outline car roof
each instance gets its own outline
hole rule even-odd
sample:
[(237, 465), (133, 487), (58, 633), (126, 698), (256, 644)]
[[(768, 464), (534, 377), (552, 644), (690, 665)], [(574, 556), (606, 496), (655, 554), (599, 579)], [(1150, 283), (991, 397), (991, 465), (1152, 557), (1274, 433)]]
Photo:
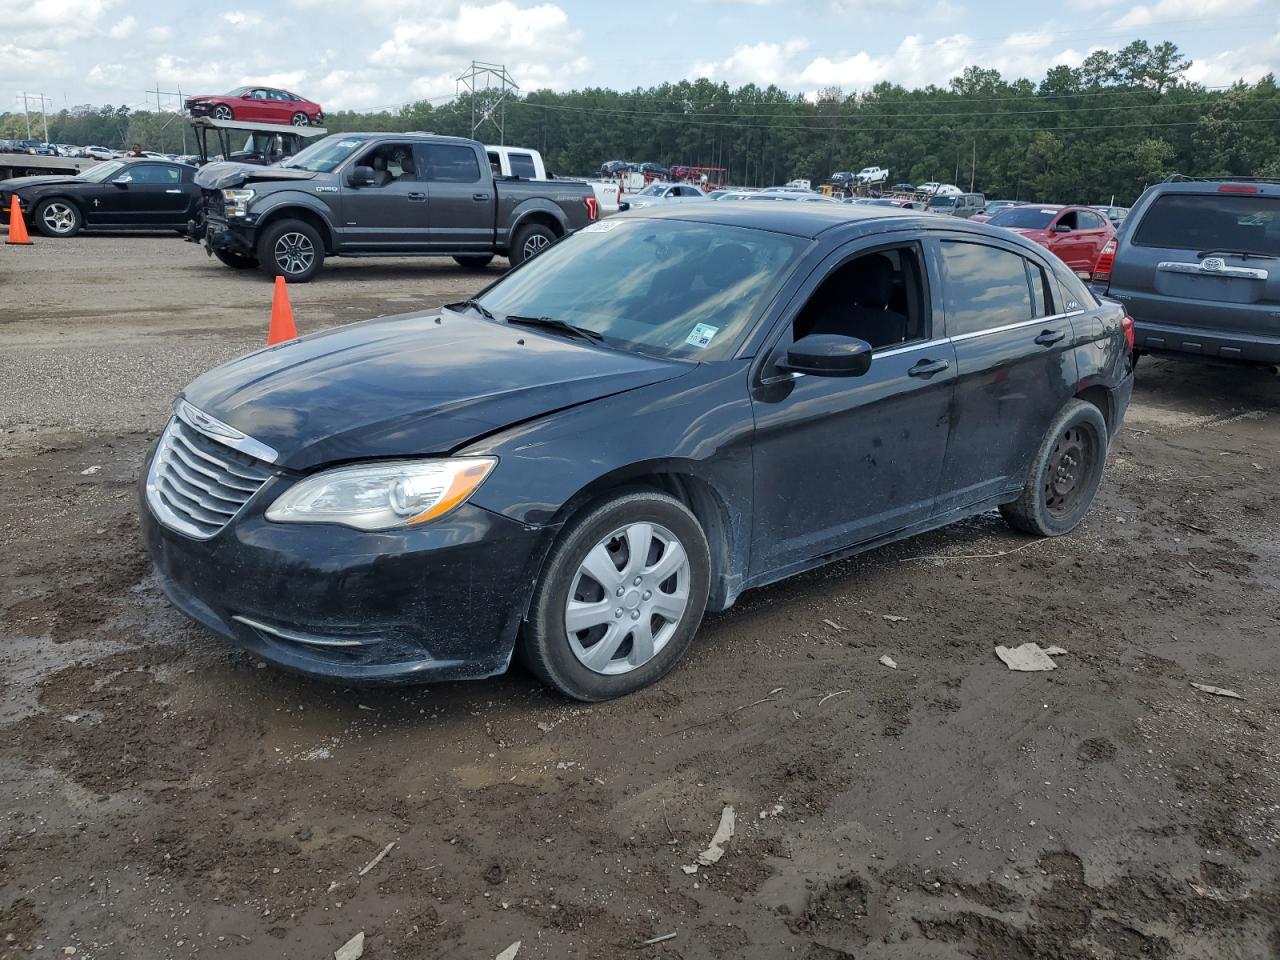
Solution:
[(936, 217), (896, 208), (869, 205), (770, 203), (750, 203), (743, 201), (720, 201), (710, 204), (683, 204), (670, 207), (647, 207), (637, 212), (620, 214), (624, 217), (640, 219), (669, 219), (749, 228), (813, 239), (830, 229), (862, 222), (909, 218), (928, 224), (936, 224)]

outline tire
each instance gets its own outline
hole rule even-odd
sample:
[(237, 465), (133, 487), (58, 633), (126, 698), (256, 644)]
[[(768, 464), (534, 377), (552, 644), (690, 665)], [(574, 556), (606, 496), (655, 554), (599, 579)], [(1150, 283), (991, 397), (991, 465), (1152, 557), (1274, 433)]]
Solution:
[(273, 223), (264, 230), (257, 242), (257, 257), (261, 269), (271, 277), (282, 276), (289, 282), (301, 283), (308, 282), (321, 268), (324, 258), (324, 245), (319, 232), (311, 225), (301, 220), (285, 219)]
[(212, 110), (212, 116), (214, 119), (228, 121), (234, 120), (234, 112), (231, 107), (224, 104), (219, 104)]
[(1018, 499), (999, 508), (1006, 522), (1019, 531), (1043, 537), (1061, 536), (1073, 530), (1081, 521), (1091, 505), (1101, 480), (1109, 441), (1106, 423), (1097, 407), (1082, 400), (1073, 400), (1064, 407), (1048, 430), (1032, 463), (1023, 493)]
[[(691, 511), (678, 500), (656, 491), (632, 490), (583, 510), (564, 527), (546, 561), (524, 623), (519, 648), (521, 659), (540, 680), (569, 698), (592, 703), (623, 696), (656, 682), (672, 668), (690, 644), (705, 611), (710, 575), (709, 550), (704, 532)], [(571, 596), (584, 628), (571, 633), (566, 620)], [(646, 543), (644, 561), (634, 563), (631, 544)], [(651, 650), (637, 639), (647, 623)], [(601, 572), (598, 580), (588, 568)], [(673, 544), (684, 549), (673, 553)]]
[(296, 112), (291, 118), (291, 125), (297, 127), (305, 127), (310, 125), (310, 121), (306, 114), (302, 112)]
[(529, 223), (519, 228), (514, 235), (508, 258), (512, 266), (517, 266), (539, 254), (558, 239), (555, 233), (547, 226), (537, 223)]
[(235, 252), (237, 251), (215, 249), (213, 252), (215, 257), (224, 264), (234, 269), (242, 270), (256, 268), (261, 264), (256, 256)]
[(453, 257), (456, 263), (465, 269), (474, 270), (484, 269), (495, 257), (491, 254), (485, 255), (466, 255)]
[(33, 224), (43, 236), (54, 238), (64, 238), (71, 237), (79, 233), (83, 226), (83, 219), (77, 207), (67, 199), (54, 197), (43, 201), (36, 205), (33, 215)]

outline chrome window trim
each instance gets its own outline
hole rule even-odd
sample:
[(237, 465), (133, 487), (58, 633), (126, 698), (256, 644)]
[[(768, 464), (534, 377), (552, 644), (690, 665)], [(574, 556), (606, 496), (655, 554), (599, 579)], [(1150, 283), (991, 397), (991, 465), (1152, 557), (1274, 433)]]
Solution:
[(176, 416), (195, 430), (207, 437), (240, 452), (270, 464), (275, 464), (279, 456), (276, 450), (248, 436), (242, 432), (205, 413), (183, 399), (178, 401), (175, 411)]
[(915, 341), (898, 346), (883, 350), (873, 350), (872, 360), (897, 355), (949, 343), (948, 338), (941, 338), (924, 341)]
[(1262, 269), (1228, 265), (1224, 264), (1216, 269), (1206, 267), (1205, 263), (1209, 260), (1217, 260), (1221, 263), (1221, 258), (1210, 257), (1200, 262), (1161, 261), (1157, 265), (1158, 270), (1175, 273), (1208, 276), (1264, 280), (1269, 279), (1269, 271)]
[(952, 336), (948, 338), (953, 342), (960, 342), (992, 334), (1040, 324), (1050, 323), (1058, 320), (1071, 318), (1083, 315), (1086, 311), (1082, 309), (1032, 319)]

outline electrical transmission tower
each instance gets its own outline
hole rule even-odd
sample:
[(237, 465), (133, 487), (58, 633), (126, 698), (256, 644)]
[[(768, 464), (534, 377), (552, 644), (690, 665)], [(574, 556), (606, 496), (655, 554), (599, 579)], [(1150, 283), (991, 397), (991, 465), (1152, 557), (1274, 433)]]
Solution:
[(508, 98), (519, 95), (519, 88), (504, 65), (472, 60), (469, 69), (457, 78), (457, 92), (459, 96), (465, 91), (470, 97), (472, 120), (471, 132), (474, 139), (479, 128), (488, 122), (498, 131), (499, 144), (505, 144), (505, 105)]
[(43, 122), (44, 138), (42, 142), (48, 143), (48, 131), (46, 103), (54, 103), (51, 99), (41, 94), (29, 94), (23, 90), (16, 99), (22, 100), (27, 133), (27, 138), (31, 140), (30, 102), (33, 101), (39, 104), (39, 108)]
[[(154, 89), (146, 91), (148, 102), (154, 97), (156, 105), (156, 112), (171, 114), (163, 122), (159, 128), (161, 132), (165, 131), (174, 117), (182, 117), (185, 106), (185, 99), (180, 86), (174, 91), (161, 91), (158, 81)], [(184, 123), (180, 128), (182, 139), (182, 150), (185, 155), (187, 151), (186, 140), (186, 127)], [(176, 99), (176, 105), (172, 102)]]

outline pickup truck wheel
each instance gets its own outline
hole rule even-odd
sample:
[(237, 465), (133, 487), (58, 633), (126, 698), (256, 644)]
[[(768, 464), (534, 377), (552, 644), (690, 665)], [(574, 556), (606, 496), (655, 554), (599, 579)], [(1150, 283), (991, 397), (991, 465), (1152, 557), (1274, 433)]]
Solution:
[(509, 259), (512, 266), (516, 266), (537, 255), (555, 242), (557, 238), (554, 232), (548, 227), (541, 224), (534, 223), (524, 225), (516, 231), (509, 254)]
[(710, 575), (709, 548), (701, 526), (686, 506), (668, 495), (648, 490), (633, 490), (586, 509), (566, 525), (548, 557), (533, 596), (520, 641), (520, 657), (535, 675), (565, 696), (591, 703), (626, 695), (657, 681), (673, 667), (693, 639), (705, 611)]
[(1033, 461), (1022, 495), (1014, 502), (1000, 506), (1000, 511), (1006, 521), (1017, 530), (1043, 537), (1059, 536), (1069, 532), (1079, 524), (1089, 509), (1101, 480), (1109, 441), (1106, 423), (1097, 407), (1082, 400), (1074, 400), (1063, 409), (1050, 427)]
[(224, 264), (235, 269), (250, 269), (260, 266), (258, 258), (254, 256), (230, 250), (214, 249), (214, 256)]
[(476, 270), (485, 268), (494, 259), (494, 255), (490, 254), (486, 255), (470, 255), (456, 256), (452, 259), (462, 267), (466, 269)]
[(220, 104), (215, 107), (212, 114), (214, 119), (228, 121), (234, 119), (234, 112), (228, 105)]
[(261, 235), (257, 244), (257, 257), (263, 270), (270, 276), (282, 276), (289, 282), (307, 282), (320, 270), (324, 259), (324, 249), (323, 242), (317, 230), (305, 221), (287, 219), (271, 224)]
[(43, 201), (36, 208), (34, 214), (34, 224), (41, 233), (48, 237), (64, 238), (73, 236), (80, 231), (83, 221), (79, 210), (69, 201), (55, 198)]

